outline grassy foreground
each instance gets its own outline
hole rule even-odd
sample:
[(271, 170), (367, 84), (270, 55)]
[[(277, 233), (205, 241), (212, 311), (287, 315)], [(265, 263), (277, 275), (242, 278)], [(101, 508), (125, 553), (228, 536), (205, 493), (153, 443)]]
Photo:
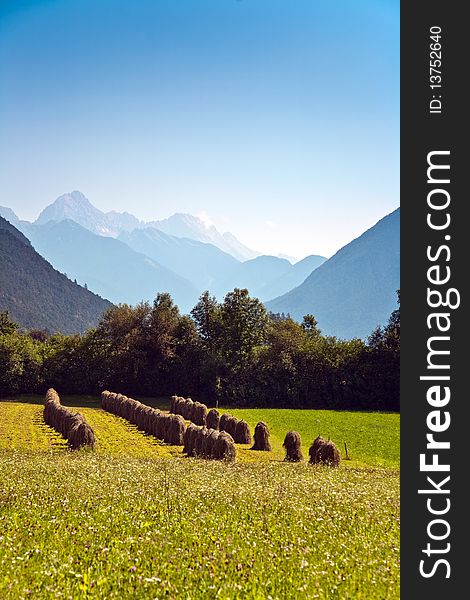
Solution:
[[(335, 598), (383, 599), (399, 597), (399, 471), (393, 467), (398, 462), (398, 418), (394, 415), (331, 413), (327, 411), (232, 411), (253, 424), (262, 418), (270, 425), (274, 451), (255, 461), (247, 448), (239, 448), (240, 461), (234, 465), (181, 457), (181, 449), (166, 446), (141, 433), (127, 423), (96, 408), (94, 399), (67, 399), (67, 403), (83, 405), (81, 409), (96, 430), (99, 441), (96, 451), (69, 452), (58, 435), (41, 423), (42, 406), (31, 397), (28, 401), (0, 403), (0, 598), (110, 598), (239, 599)], [(330, 424), (331, 430), (320, 430), (326, 436), (345, 435), (354, 460), (343, 462), (339, 470), (281, 463), (280, 446), (287, 427), (316, 436), (311, 419)], [(384, 445), (374, 445), (373, 424)], [(361, 466), (374, 463), (388, 468)]]

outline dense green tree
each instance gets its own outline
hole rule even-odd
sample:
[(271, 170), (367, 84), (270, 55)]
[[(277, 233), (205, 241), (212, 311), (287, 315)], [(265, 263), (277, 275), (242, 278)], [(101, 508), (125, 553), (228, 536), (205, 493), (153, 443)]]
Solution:
[(322, 335), (314, 315), (306, 315), (300, 324), (287, 316), (267, 314), (260, 300), (250, 297), (246, 289), (234, 289), (220, 303), (205, 291), (189, 316), (182, 316), (168, 294), (158, 294), (152, 305), (146, 302), (133, 307), (125, 304), (112, 307), (106, 311), (97, 327), (82, 335), (48, 335), (40, 330), (21, 334), (6, 313), (0, 313), (0, 395), (46, 390), (50, 385), (56, 387), (63, 393), (97, 393), (105, 387), (131, 395), (157, 396), (174, 394), (189, 395), (210, 405), (219, 402), (251, 406), (282, 406), (316, 408), (398, 410), (399, 404), (400, 310), (394, 311), (385, 327), (376, 329), (367, 340), (344, 340)]
[(18, 329), (18, 325), (10, 319), (9, 312), (7, 311), (4, 312), (0, 311), (0, 335), (5, 334), (10, 334), (16, 332)]
[(0, 396), (17, 393), (37, 391), (40, 381), (41, 357), (40, 348), (39, 344), (27, 336), (14, 332), (0, 334)]

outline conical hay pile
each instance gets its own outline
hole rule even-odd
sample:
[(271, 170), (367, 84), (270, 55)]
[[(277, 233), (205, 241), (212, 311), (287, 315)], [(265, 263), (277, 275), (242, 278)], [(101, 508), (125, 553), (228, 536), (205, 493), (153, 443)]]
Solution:
[(289, 462), (299, 462), (303, 460), (303, 456), (301, 450), (301, 437), (299, 433), (295, 431), (289, 431), (286, 435), (284, 440), (283, 447), (285, 448), (286, 454), (285, 460)]
[(232, 437), (226, 432), (219, 432), (214, 444), (212, 454), (213, 452), (213, 457), (219, 460), (224, 460), (230, 462), (234, 462), (236, 458), (236, 449), (234, 441)]
[(318, 435), (313, 442), (309, 449), (309, 462), (312, 464), (316, 464), (321, 461), (319, 461), (318, 453), (320, 449), (327, 441), (320, 435)]
[(251, 449), (259, 451), (271, 451), (271, 446), (269, 438), (269, 430), (267, 424), (263, 422), (258, 422), (255, 428), (254, 435), (254, 444)]
[(206, 425), (209, 429), (213, 429), (218, 430), (219, 428), (220, 415), (219, 411), (215, 408), (213, 408), (208, 411), (206, 418)]
[[(310, 463), (315, 464), (323, 464), (332, 467), (337, 467), (340, 463), (340, 454), (338, 449), (334, 443), (330, 440), (326, 441), (322, 438), (319, 440), (320, 436), (318, 436), (311, 446), (309, 451), (310, 459)], [(315, 442), (317, 443), (315, 447)]]
[(234, 437), (235, 443), (242, 444), (251, 444), (252, 442), (251, 434), (249, 426), (247, 422), (243, 420), (238, 420), (235, 427), (235, 433)]

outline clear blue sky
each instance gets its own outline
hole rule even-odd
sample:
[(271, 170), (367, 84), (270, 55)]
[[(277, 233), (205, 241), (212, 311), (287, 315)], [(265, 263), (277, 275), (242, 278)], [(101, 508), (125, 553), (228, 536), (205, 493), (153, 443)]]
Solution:
[(205, 215), (222, 231), (229, 230), (246, 244), (265, 253), (286, 253), (300, 257), (312, 253), (330, 255), (399, 205), (399, 0), (58, 0), (28, 1), (16, 0), (0, 2), (0, 204), (11, 207), (23, 218), (34, 219), (43, 207), (63, 193), (79, 188), (101, 210), (128, 210), (144, 220), (163, 218), (177, 211)]

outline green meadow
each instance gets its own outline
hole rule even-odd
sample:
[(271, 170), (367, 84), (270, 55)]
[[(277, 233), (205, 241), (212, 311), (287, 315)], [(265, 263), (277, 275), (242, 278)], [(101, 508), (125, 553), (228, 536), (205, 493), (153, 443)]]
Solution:
[[(184, 457), (179, 447), (165, 445), (120, 418), (102, 411), (96, 397), (61, 397), (62, 403), (80, 410), (95, 430), (97, 441), (95, 450), (68, 451), (64, 440), (42, 421), (42, 397), (24, 396), (0, 402), (0, 598), (129, 598), (220, 599), (355, 598), (374, 599), (399, 598), (399, 415), (379, 413), (268, 409), (230, 409), (231, 414), (246, 419), (252, 428), (261, 419), (270, 426), (272, 452), (251, 452), (249, 445), (237, 446), (236, 464)], [(289, 429), (296, 429), (302, 436), (304, 457), (308, 458), (308, 446), (318, 434), (331, 438), (340, 449), (342, 461), (339, 469), (283, 462), (282, 440)], [(164, 399), (152, 399), (148, 403), (164, 408)]]

